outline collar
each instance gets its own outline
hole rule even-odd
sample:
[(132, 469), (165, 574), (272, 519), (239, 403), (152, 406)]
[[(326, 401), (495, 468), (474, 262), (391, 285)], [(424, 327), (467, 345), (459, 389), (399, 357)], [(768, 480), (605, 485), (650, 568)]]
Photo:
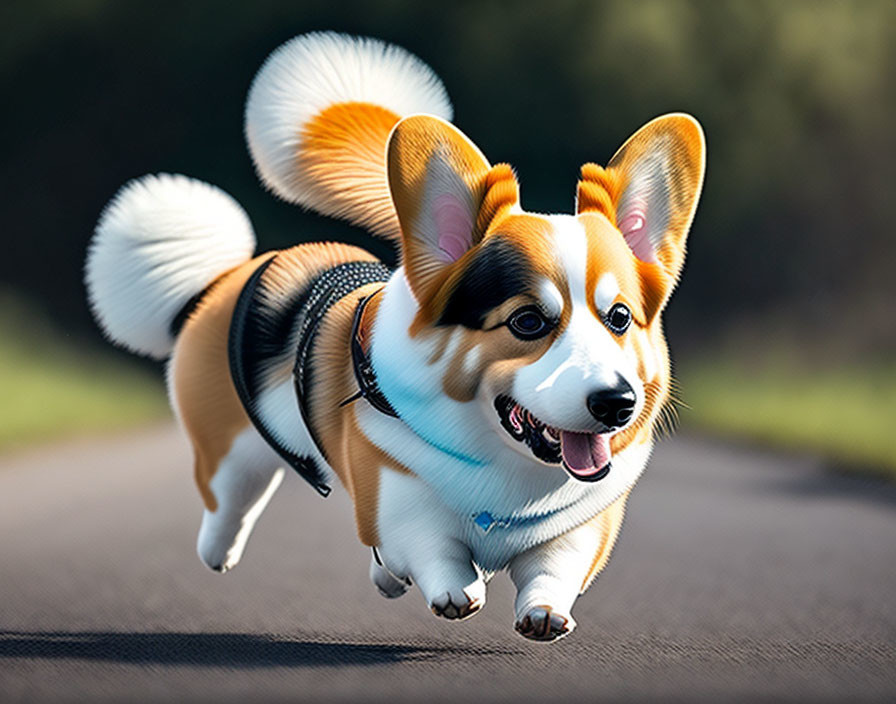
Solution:
[(398, 418), (398, 414), (386, 398), (377, 384), (376, 375), (369, 357), (370, 335), (370, 321), (365, 316), (368, 303), (384, 289), (380, 288), (374, 293), (364, 297), (359, 301), (354, 315), (351, 334), (351, 354), (355, 379), (358, 386), (358, 391), (339, 405), (344, 406), (360, 398), (364, 398), (377, 410), (387, 415)]
[(510, 530), (526, 527), (530, 527), (543, 521), (548, 520), (569, 507), (565, 506), (544, 513), (527, 516), (517, 516), (499, 517), (495, 516), (488, 511), (484, 511), (471, 515), (471, 519), (476, 526), (486, 534), (490, 533), (495, 528)]

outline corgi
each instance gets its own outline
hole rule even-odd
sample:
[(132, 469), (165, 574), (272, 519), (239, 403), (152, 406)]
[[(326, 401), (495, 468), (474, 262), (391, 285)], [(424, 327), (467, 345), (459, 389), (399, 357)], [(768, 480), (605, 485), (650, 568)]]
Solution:
[(701, 191), (706, 153), (701, 126), (687, 114), (668, 114), (648, 122), (621, 146), (605, 168), (589, 162), (582, 167), (573, 214), (547, 215), (522, 210), (516, 174), (508, 164), (491, 164), (476, 145), (452, 124), (452, 107), (441, 81), (425, 63), (397, 46), (332, 32), (298, 36), (272, 52), (251, 84), (245, 112), (245, 135), (262, 183), (277, 196), (320, 213), (345, 219), (400, 247), (400, 265), (392, 271), (365, 250), (342, 243), (310, 243), (256, 255), (252, 225), (240, 205), (217, 187), (179, 175), (149, 175), (126, 184), (104, 209), (87, 253), (86, 282), (91, 309), (108, 339), (137, 353), (167, 361), (167, 385), (173, 410), (193, 449), (195, 478), (204, 508), (197, 548), (202, 562), (222, 574), (239, 563), (251, 531), (289, 467), (325, 496), (337, 481), (351, 497), (359, 540), (372, 548), (370, 578), (384, 597), (396, 598), (416, 584), (434, 615), (463, 620), (483, 608), (489, 578), (506, 568), (516, 588), (515, 630), (530, 640), (552, 641), (573, 631), (572, 605), (605, 567), (619, 533), (628, 495), (644, 469), (670, 399), (670, 365), (660, 317), (683, 268), (686, 238)]

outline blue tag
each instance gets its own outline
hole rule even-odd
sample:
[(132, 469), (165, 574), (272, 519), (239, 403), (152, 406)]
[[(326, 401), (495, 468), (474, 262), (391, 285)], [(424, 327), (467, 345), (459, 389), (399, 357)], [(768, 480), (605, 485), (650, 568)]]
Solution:
[(481, 512), (473, 518), (475, 524), (482, 529), (486, 533), (490, 531), (494, 524), (494, 520), (490, 513), (486, 512)]

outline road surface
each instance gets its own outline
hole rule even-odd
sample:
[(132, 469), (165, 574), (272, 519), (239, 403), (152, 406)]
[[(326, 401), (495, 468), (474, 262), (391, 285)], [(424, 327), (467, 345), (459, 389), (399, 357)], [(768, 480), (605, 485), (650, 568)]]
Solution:
[(683, 437), (662, 443), (633, 496), (619, 543), (608, 568), (573, 611), (580, 627), (568, 638), (551, 646), (526, 642), (512, 631), (512, 590), (504, 574), (492, 581), (486, 608), (468, 622), (450, 623), (432, 617), (416, 589), (395, 602), (382, 599), (367, 581), (368, 551), (355, 540), (348, 502), (340, 491), (323, 501), (296, 476), (289, 476), (260, 522), (240, 566), (224, 576), (207, 571), (193, 552), (201, 507), (190, 476), (188, 448), (174, 427), (166, 426), (122, 437), (87, 440), (0, 458), (0, 701), (417, 701), (667, 701), (896, 701), (896, 486), (837, 475), (818, 462)]

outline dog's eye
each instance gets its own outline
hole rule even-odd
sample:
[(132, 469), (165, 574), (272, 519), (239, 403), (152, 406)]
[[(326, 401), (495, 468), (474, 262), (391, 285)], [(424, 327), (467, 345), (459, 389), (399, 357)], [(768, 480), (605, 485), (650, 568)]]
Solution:
[(621, 303), (616, 303), (606, 315), (606, 322), (611, 331), (618, 335), (623, 334), (629, 326), (632, 320), (632, 314), (628, 307)]
[(514, 312), (507, 322), (508, 327), (516, 337), (527, 340), (536, 339), (543, 336), (548, 333), (551, 328), (550, 324), (536, 308), (532, 307), (525, 307)]

